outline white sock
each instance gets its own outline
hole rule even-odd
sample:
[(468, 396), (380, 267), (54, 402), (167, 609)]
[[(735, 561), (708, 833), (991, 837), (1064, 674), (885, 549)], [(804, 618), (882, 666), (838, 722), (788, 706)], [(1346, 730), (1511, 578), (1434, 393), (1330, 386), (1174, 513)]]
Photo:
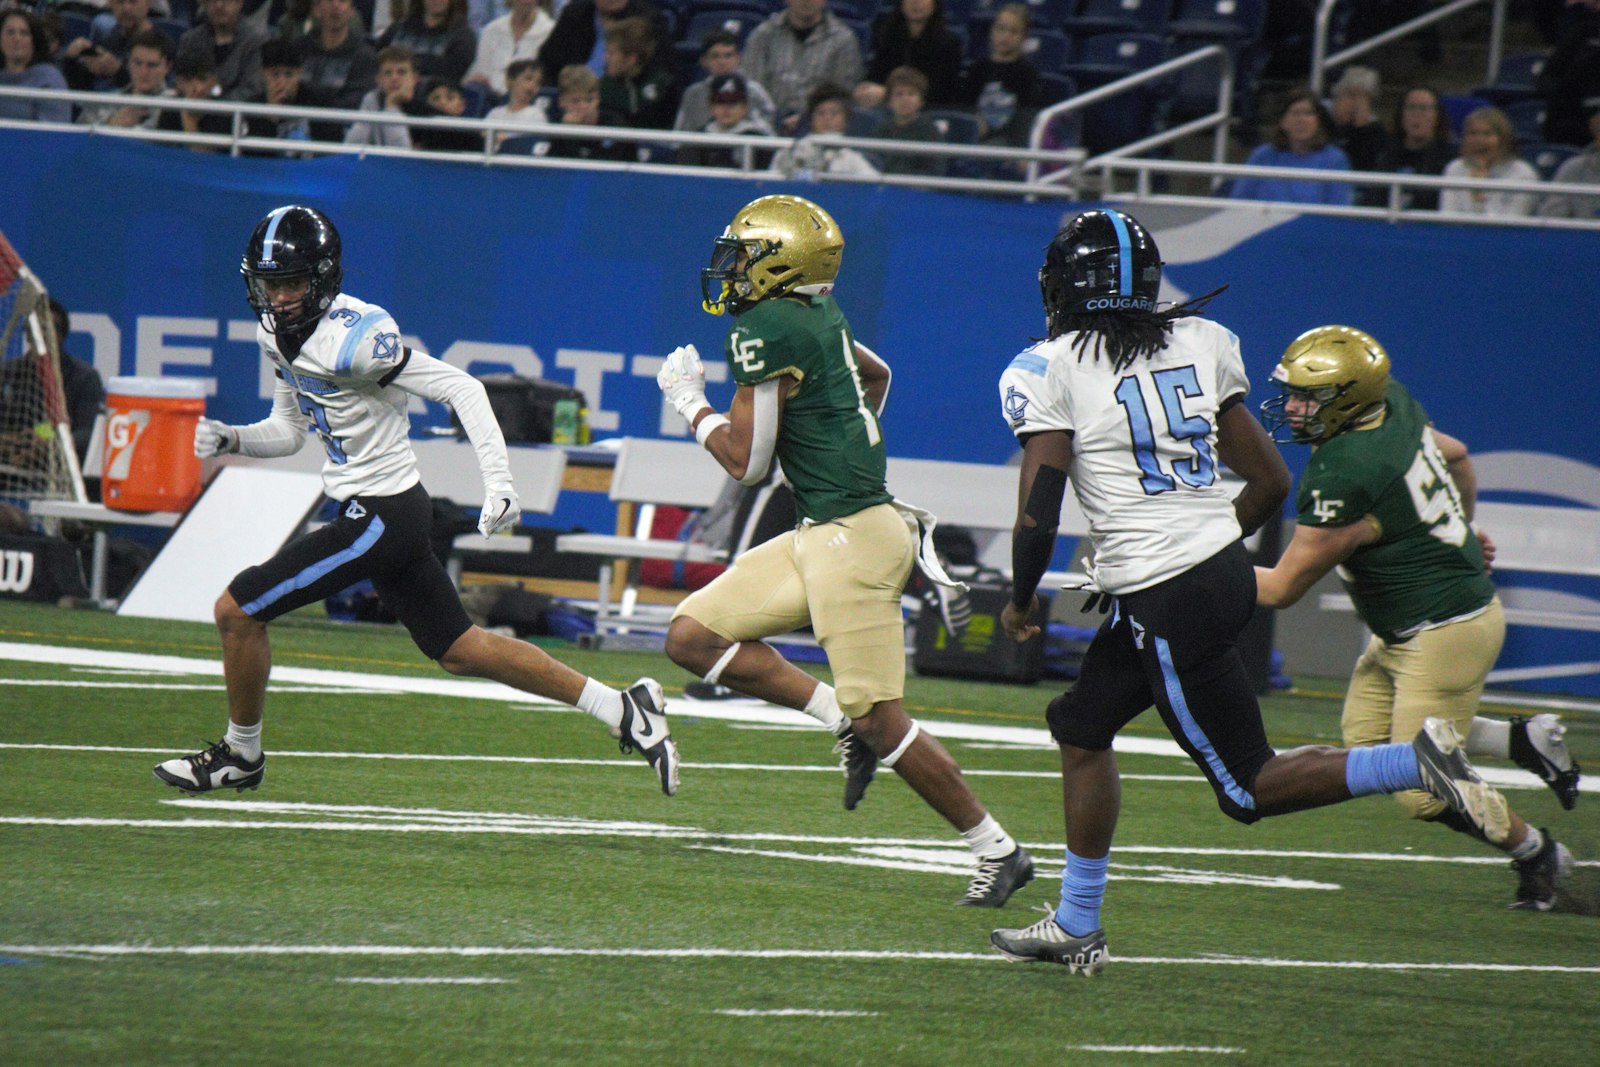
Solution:
[(1510, 850), (1509, 854), (1515, 860), (1525, 861), (1535, 855), (1544, 844), (1544, 836), (1540, 830), (1530, 826), (1527, 835), (1522, 843)]
[(262, 728), (261, 721), (250, 727), (241, 726), (230, 721), (224, 739), (232, 749), (247, 761), (253, 762), (261, 757), (260, 737)]
[(1510, 723), (1506, 721), (1475, 717), (1471, 722), (1465, 742), (1466, 750), (1470, 756), (1486, 756), (1502, 758), (1510, 758)]
[(819, 682), (810, 699), (802, 710), (822, 724), (836, 736), (840, 735), (848, 725), (848, 721), (839, 706), (834, 688), (828, 684)]
[(613, 730), (621, 727), (623, 713), (622, 693), (603, 684), (592, 678), (588, 678), (576, 703), (578, 708), (596, 718)]
[(1004, 830), (991, 815), (986, 814), (982, 821), (971, 829), (962, 832), (962, 836), (973, 852), (979, 858), (992, 860), (1004, 858), (1016, 850), (1017, 844)]

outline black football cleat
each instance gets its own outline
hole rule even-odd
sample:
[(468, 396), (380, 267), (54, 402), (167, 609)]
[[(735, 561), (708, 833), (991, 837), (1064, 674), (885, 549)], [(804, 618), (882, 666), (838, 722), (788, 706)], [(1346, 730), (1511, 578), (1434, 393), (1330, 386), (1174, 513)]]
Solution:
[(231, 787), (240, 792), (257, 789), (264, 777), (264, 754), (253, 761), (248, 761), (233, 750), (226, 740), (220, 740), (198, 753), (165, 761), (154, 768), (153, 773), (158, 779), (187, 793), (193, 795)]

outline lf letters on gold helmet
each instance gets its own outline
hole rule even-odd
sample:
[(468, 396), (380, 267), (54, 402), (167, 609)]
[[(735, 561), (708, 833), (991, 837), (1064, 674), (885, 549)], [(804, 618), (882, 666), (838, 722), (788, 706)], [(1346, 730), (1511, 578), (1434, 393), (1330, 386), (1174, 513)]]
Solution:
[[(1350, 327), (1329, 325), (1307, 331), (1290, 344), (1270, 378), (1279, 391), (1261, 405), (1262, 419), (1275, 440), (1304, 443), (1325, 441), (1381, 410), (1389, 380), (1390, 360), (1384, 348), (1370, 335)], [(1303, 410), (1291, 413), (1285, 408), (1292, 398), (1303, 401)]]
[(737, 313), (768, 297), (795, 295), (824, 295), (831, 291), (840, 266), (844, 242), (840, 228), (828, 212), (809, 200), (791, 195), (770, 195), (753, 201), (740, 210), (714, 245), (710, 265), (702, 270), (703, 307), (713, 314), (721, 314), (729, 307)]

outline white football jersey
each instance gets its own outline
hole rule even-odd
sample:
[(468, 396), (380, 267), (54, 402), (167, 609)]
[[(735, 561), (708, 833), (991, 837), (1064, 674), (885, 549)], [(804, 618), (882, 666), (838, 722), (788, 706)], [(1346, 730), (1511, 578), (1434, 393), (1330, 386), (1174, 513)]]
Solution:
[(1071, 430), (1073, 455), (1068, 476), (1089, 525), (1095, 554), (1094, 575), (1100, 588), (1114, 594), (1131, 593), (1181, 574), (1241, 537), (1230, 491), (1221, 484), (1216, 444), (1219, 409), (1224, 402), (1249, 392), (1238, 340), (1228, 329), (1200, 317), (1176, 319), (1166, 349), (1114, 372), (1108, 358), (1088, 348), (1081, 359), (1073, 346), (1078, 334), (1070, 333), (1035, 345), (1017, 356), (999, 379), (1003, 414), (1017, 437), (1048, 430)]

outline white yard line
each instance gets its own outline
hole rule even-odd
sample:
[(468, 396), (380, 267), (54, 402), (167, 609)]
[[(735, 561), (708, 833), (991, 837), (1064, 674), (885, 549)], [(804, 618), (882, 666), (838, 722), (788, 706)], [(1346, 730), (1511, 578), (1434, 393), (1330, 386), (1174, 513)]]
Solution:
[(874, 1011), (852, 1010), (833, 1010), (790, 1008), (781, 1009), (714, 1009), (713, 1014), (737, 1017), (818, 1017), (822, 1018), (845, 1017), (874, 1017), (880, 1014)]
[(420, 977), (339, 977), (334, 980), (339, 983), (381, 985), (465, 985), (469, 986), (503, 984), (510, 984), (515, 980), (496, 977)]
[(1248, 1049), (1237, 1047), (1212, 1046), (1160, 1045), (1102, 1045), (1083, 1044), (1064, 1046), (1069, 1050), (1078, 1051), (1135, 1054), (1209, 1054), (1228, 1055), (1245, 1053)]
[[(375, 693), (401, 693), (492, 700), (513, 705), (561, 706), (497, 683), (459, 679), (439, 675), (409, 676), (295, 667), (274, 667), (275, 682), (359, 690)], [(0, 659), (78, 668), (125, 669), (221, 677), (221, 660), (215, 660), (0, 641)], [(819, 731), (822, 726), (803, 713), (770, 705), (674, 701), (682, 716), (729, 722), (804, 726)], [(979, 724), (923, 718), (922, 724), (943, 740), (1000, 743), (1050, 750), (1056, 748), (1047, 729)], [(1118, 736), (1113, 746), (1118, 753), (1188, 758), (1171, 739)], [(1539, 777), (1515, 768), (1479, 767), (1484, 780), (1497, 788), (1546, 789)], [(1600, 782), (1592, 775), (1580, 783), (1583, 792), (1600, 792)], [(1003, 772), (1029, 776), (1038, 772)], [(369, 753), (364, 758), (386, 758)]]
[[(235, 945), (165, 945), (104, 943), (100, 944), (0, 944), (0, 953), (21, 957), (79, 955), (106, 957), (281, 957), (292, 956), (380, 958), (423, 957), (458, 958), (597, 958), (686, 960), (747, 959), (770, 960), (960, 962), (1013, 963), (996, 953), (876, 950), (734, 949), (711, 947), (657, 948), (629, 946), (606, 948), (576, 948), (556, 946), (456, 946), (274, 944)], [(1116, 966), (1254, 967), (1272, 969), (1521, 973), (1600, 974), (1600, 965), (1578, 965), (1435, 961), (1393, 962), (1362, 960), (1317, 960), (1230, 956), (1166, 957), (1114, 956)]]

